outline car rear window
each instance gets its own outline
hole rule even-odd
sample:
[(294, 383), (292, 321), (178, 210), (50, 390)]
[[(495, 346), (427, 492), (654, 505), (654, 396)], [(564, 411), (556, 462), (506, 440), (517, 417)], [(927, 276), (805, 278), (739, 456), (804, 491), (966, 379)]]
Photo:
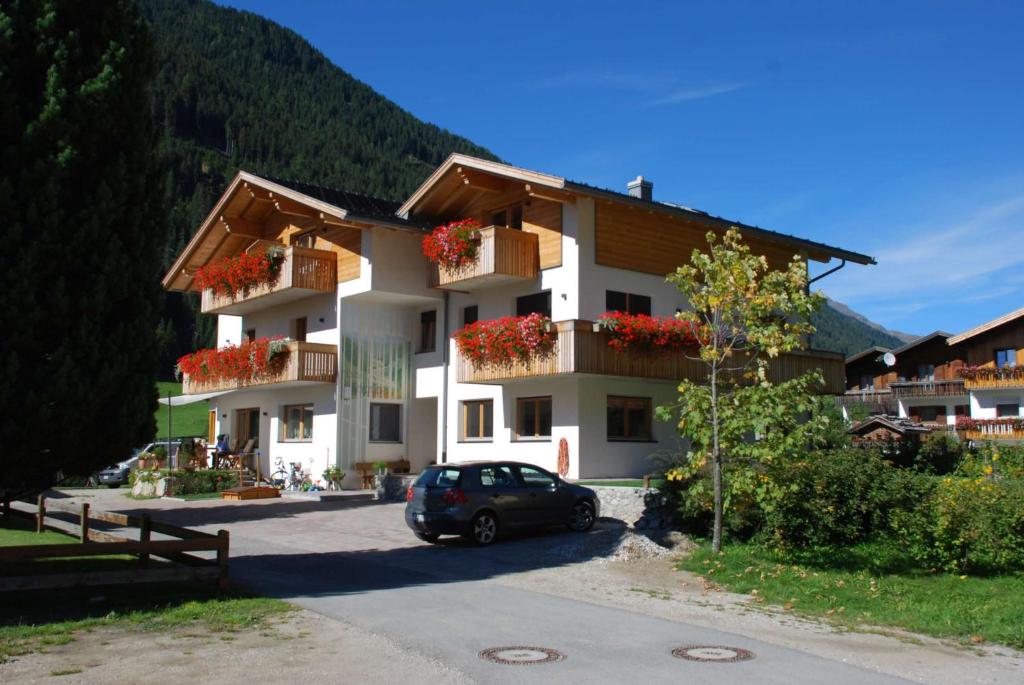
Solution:
[(415, 486), (426, 487), (452, 487), (458, 484), (462, 471), (458, 468), (431, 468), (424, 471), (415, 482)]

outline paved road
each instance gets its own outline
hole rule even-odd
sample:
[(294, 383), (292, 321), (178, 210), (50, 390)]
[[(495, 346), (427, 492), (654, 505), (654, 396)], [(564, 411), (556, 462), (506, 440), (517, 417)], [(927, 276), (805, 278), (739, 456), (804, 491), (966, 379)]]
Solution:
[[(563, 598), (502, 583), (502, 576), (538, 568), (565, 567), (560, 582), (573, 583), (578, 561), (561, 552), (579, 543), (578, 537), (566, 532), (514, 539), (484, 550), (456, 542), (436, 547), (419, 543), (405, 529), (401, 504), (363, 504), (347, 506), (277, 501), (246, 505), (197, 502), (160, 513), (165, 520), (214, 530), (225, 526), (232, 531), (232, 577), (257, 590), (385, 636), (401, 646), (436, 660), (480, 683), (519, 683), (526, 677), (537, 683), (595, 682), (774, 683), (828, 683), (832, 685), (909, 682), (820, 657), (733, 634), (597, 604)], [(562, 662), (519, 666), (498, 665), (481, 660), (477, 654), (487, 647), (523, 645), (554, 648), (567, 656)], [(673, 658), (670, 650), (684, 644), (724, 645), (752, 650), (757, 658), (741, 663), (699, 663)]]

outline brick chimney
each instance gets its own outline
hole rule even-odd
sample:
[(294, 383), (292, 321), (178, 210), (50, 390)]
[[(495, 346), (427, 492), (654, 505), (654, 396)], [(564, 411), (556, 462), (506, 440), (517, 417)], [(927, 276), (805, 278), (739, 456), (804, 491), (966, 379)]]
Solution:
[(650, 201), (652, 200), (653, 190), (653, 182), (645, 180), (643, 176), (637, 176), (636, 180), (630, 181), (627, 185), (628, 193), (630, 196)]

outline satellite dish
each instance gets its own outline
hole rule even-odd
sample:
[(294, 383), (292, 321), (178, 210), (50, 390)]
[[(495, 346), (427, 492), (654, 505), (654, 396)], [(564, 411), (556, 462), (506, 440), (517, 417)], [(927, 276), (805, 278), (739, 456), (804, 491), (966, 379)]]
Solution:
[(886, 366), (891, 367), (895, 365), (896, 359), (895, 355), (891, 352), (887, 352), (883, 355), (882, 359)]

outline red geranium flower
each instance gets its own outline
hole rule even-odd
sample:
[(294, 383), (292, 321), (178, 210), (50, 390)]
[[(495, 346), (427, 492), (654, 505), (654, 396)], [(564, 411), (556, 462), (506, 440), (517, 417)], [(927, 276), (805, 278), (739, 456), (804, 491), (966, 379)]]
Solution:
[(476, 257), (478, 246), (479, 222), (472, 219), (461, 219), (438, 227), (422, 240), (422, 252), (431, 261), (448, 270), (456, 270), (472, 262)]

